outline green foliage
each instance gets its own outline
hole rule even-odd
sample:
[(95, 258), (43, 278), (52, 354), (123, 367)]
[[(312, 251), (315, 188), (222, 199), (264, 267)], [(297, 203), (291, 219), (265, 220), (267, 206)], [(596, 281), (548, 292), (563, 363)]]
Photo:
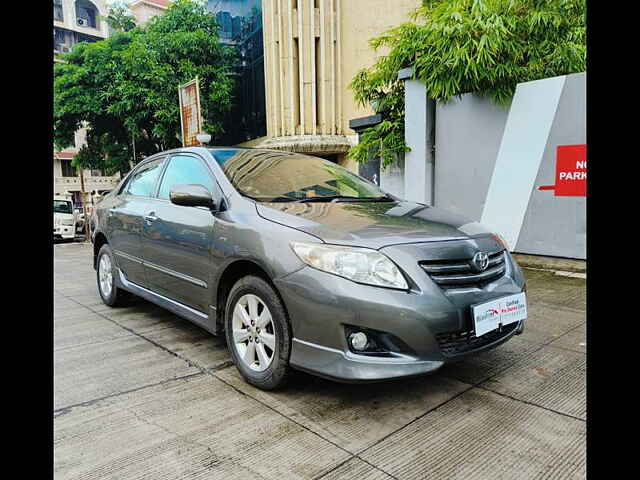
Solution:
[(111, 4), (109, 7), (108, 15), (101, 18), (115, 31), (126, 32), (131, 30), (136, 27), (136, 22), (127, 5), (122, 1)]
[(352, 80), (350, 86), (358, 103), (365, 106), (370, 104), (377, 105), (377, 112), (386, 112), (387, 125), (381, 124), (366, 130), (361, 137), (361, 143), (350, 150), (349, 157), (361, 162), (367, 161), (369, 150), (381, 149), (384, 167), (398, 155), (408, 150), (404, 141), (404, 84), (397, 80), (398, 71), (406, 67), (414, 67), (414, 77), (425, 83), (430, 98), (445, 102), (455, 96), (473, 92), (490, 98), (499, 105), (508, 104), (518, 83), (583, 71), (586, 69), (586, 43), (585, 0), (426, 0), (412, 15), (413, 22), (403, 24), (369, 41), (375, 50), (383, 48), (389, 52), (380, 58), (374, 66), (360, 71)]
[[(230, 110), (233, 85), (231, 73), (235, 58), (233, 51), (219, 42), (218, 27), (214, 16), (207, 11), (202, 3), (191, 0), (175, 0), (164, 15), (153, 18), (146, 26), (115, 34), (104, 41), (77, 44), (71, 52), (63, 56), (64, 63), (54, 65), (54, 139), (56, 148), (61, 149), (73, 144), (74, 132), (82, 126), (87, 126), (87, 144), (74, 159), (74, 165), (86, 168), (101, 168), (110, 173), (128, 171), (131, 159), (135, 163), (142, 158), (162, 150), (180, 147), (180, 119), (177, 86), (199, 76), (204, 129), (214, 138), (223, 132), (223, 116)], [(136, 159), (133, 154), (132, 138), (135, 138)]]

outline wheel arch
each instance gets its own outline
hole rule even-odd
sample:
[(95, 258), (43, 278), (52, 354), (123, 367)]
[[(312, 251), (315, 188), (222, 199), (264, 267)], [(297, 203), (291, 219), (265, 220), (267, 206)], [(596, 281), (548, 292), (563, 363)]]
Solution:
[(106, 237), (103, 233), (99, 231), (95, 235), (93, 243), (93, 266), (94, 270), (97, 269), (97, 260), (98, 254), (100, 250), (104, 244), (108, 244), (108, 241)]
[(263, 279), (273, 288), (287, 313), (287, 308), (281, 295), (268, 272), (260, 265), (254, 261), (246, 259), (240, 259), (228, 264), (218, 279), (216, 290), (215, 304), (216, 308), (216, 331), (220, 333), (224, 331), (224, 322), (226, 303), (230, 292), (234, 284), (243, 277), (252, 275)]

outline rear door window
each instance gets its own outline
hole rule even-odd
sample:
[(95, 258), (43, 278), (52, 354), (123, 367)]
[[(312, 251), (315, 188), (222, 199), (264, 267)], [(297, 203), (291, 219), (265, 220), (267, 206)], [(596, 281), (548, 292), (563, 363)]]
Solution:
[(162, 165), (164, 159), (160, 158), (152, 161), (142, 166), (134, 172), (125, 187), (124, 192), (131, 195), (150, 197), (154, 196), (156, 184)]

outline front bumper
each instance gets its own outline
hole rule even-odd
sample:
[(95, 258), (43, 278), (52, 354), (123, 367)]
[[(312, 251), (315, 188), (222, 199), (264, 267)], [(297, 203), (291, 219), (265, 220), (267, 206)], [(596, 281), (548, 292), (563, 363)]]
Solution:
[[(292, 343), (290, 361), (291, 366), (321, 376), (341, 381), (356, 382), (377, 381), (423, 374), (435, 371), (445, 364), (495, 347), (508, 340), (523, 328), (522, 324), (514, 325), (498, 335), (486, 336), (472, 346), (455, 350), (445, 347), (443, 338), (452, 333), (471, 330), (471, 317), (469, 305), (522, 291), (524, 283), (509, 256), (510, 270), (501, 278), (480, 289), (471, 289), (454, 295), (441, 289), (423, 272), (412, 272), (411, 277), (415, 284), (409, 292), (362, 285), (337, 276), (306, 267), (275, 281), (288, 311), (294, 336)], [(390, 333), (402, 341), (406, 350), (383, 357), (352, 353), (346, 341), (345, 326), (356, 327)]]
[(54, 238), (72, 239), (75, 238), (75, 230), (74, 226), (60, 225), (53, 227), (53, 234)]

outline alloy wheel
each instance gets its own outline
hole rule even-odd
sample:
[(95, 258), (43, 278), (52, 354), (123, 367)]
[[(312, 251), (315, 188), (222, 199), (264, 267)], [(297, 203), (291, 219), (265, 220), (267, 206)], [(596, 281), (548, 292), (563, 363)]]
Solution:
[(112, 290), (113, 284), (112, 266), (110, 258), (108, 254), (103, 254), (100, 260), (98, 270), (99, 285), (101, 291), (107, 299), (110, 295)]
[(244, 294), (236, 303), (233, 313), (232, 322), (234, 346), (240, 359), (246, 366), (255, 371), (264, 371), (272, 362), (275, 355), (276, 336), (273, 321), (268, 307), (258, 296), (251, 294)]

